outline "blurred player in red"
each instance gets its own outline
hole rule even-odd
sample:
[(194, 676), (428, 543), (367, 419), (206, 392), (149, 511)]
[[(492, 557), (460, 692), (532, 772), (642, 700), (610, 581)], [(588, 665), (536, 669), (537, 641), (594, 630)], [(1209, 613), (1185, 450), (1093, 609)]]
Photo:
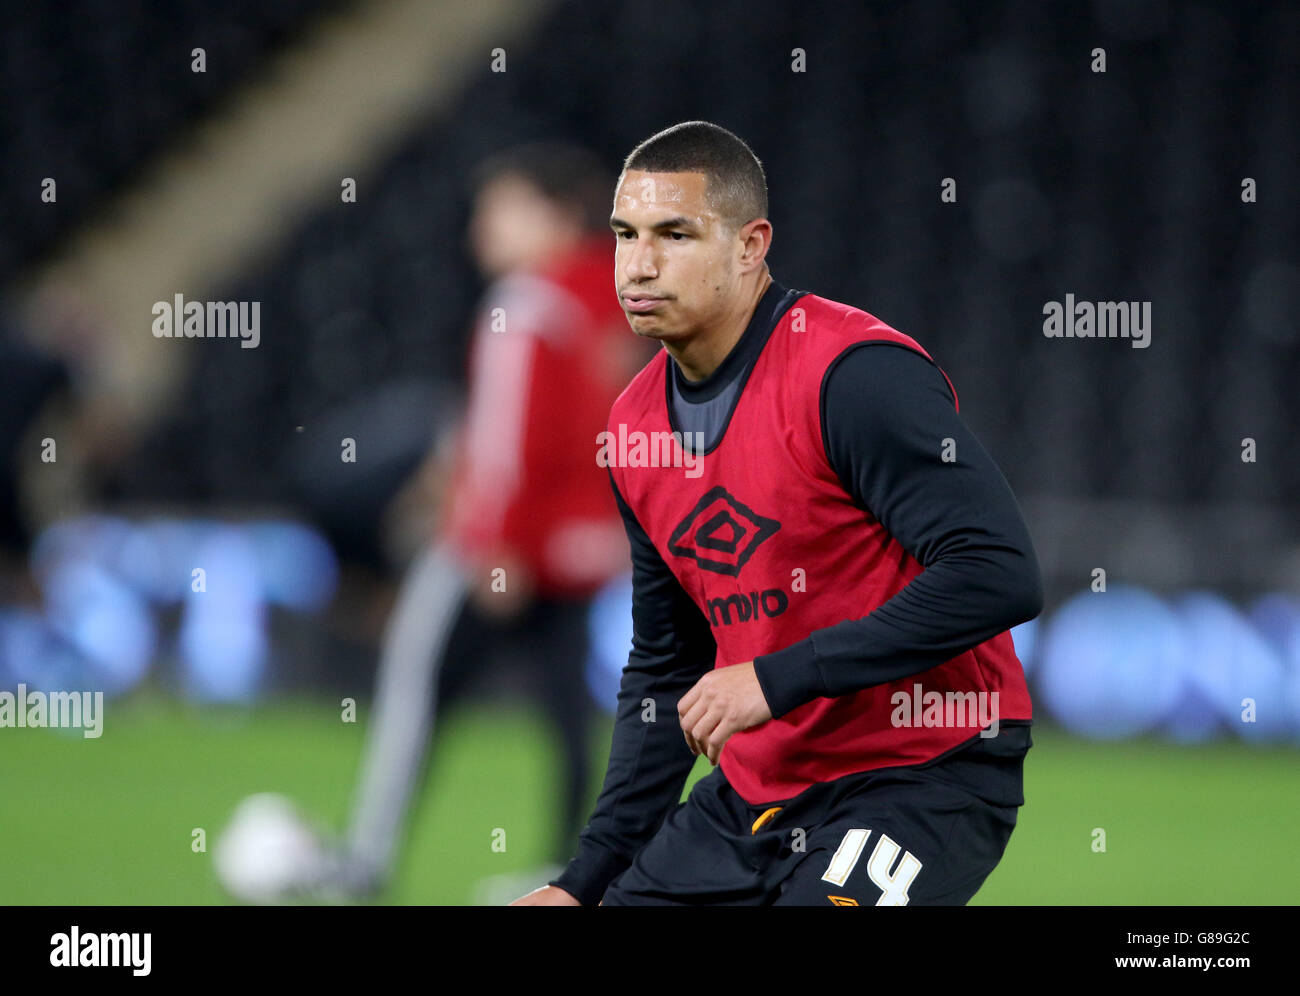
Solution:
[(472, 347), (468, 412), (457, 446), (446, 516), (439, 531), (471, 569), (471, 587), (478, 609), (497, 619), (516, 616), (536, 596), (545, 601), (584, 601), (617, 570), (628, 569), (621, 521), (596, 457), (596, 438), (606, 425), (608, 408), (646, 356), (627, 341), (626, 322), (612, 288), (604, 173), (579, 150), (537, 145), (506, 154), (486, 164), (471, 228), (471, 244), (482, 271), (494, 280), (480, 310)]
[(591, 699), (585, 685), (590, 599), (606, 582), (630, 569), (623, 525), (595, 452), (611, 403), (647, 356), (626, 334), (626, 322), (612, 287), (607, 221), (610, 178), (597, 159), (579, 148), (539, 144), (506, 152), (484, 164), (479, 173), (470, 232), (470, 247), (489, 283), (472, 333), (466, 417), (431, 459), (423, 476), (444, 493), (433, 543), (409, 569), (387, 632), (361, 775), (344, 850), (333, 855), (304, 888), (340, 897), (374, 894), (390, 878), (436, 711), (465, 692), (495, 655), (525, 665), (530, 690), (542, 705), (560, 738), (565, 771), (559, 832), (551, 844), (561, 860), (584, 819), (590, 774)]

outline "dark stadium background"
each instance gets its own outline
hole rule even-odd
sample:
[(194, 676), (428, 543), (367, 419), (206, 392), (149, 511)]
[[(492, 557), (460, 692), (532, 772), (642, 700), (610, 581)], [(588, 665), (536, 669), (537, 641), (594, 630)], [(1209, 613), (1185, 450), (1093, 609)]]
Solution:
[[(283, 791), (327, 826), (343, 821), (365, 725), (338, 722), (339, 697), (368, 698), (383, 621), (421, 531), (385, 512), (462, 396), (468, 331), (482, 285), (465, 248), (472, 168), (493, 151), (558, 137), (589, 145), (614, 168), (637, 141), (678, 120), (708, 118), (744, 136), (768, 170), (777, 280), (861, 307), (917, 338), (955, 381), (964, 417), (1006, 474), (1030, 524), (1048, 587), (1044, 616), (1015, 633), (1038, 709), (1020, 828), (976, 903), (1294, 903), (1300, 726), (1300, 253), (1297, 191), (1300, 9), (1287, 3), (1037, 2), (800, 3), (744, 2), (197, 2), (60, 0), (0, 18), (0, 446), (0, 686), (100, 688), (109, 696), (103, 737), (1, 728), (0, 903), (221, 903), (208, 855), (190, 847), (195, 827), (215, 837), (242, 796)], [(555, 789), (555, 744), (513, 687), (507, 661), (469, 705), (439, 719), (445, 739), (410, 831), (411, 848), (386, 902), (494, 902), (493, 877), (525, 872), (541, 860)], [(261, 302), (261, 345), (154, 339), (149, 305), (173, 296)], [(1151, 303), (1151, 345), (1044, 337), (1043, 305), (1066, 297)], [(198, 609), (185, 596), (198, 549), (250, 584), (242, 595)], [(623, 631), (607, 623), (592, 691), (607, 707)], [(487, 846), (496, 826), (514, 829), (506, 853)], [(358, 463), (339, 464), (342, 436), (356, 438)], [(341, 178), (357, 179), (357, 203), (340, 201)], [(1256, 700), (1257, 722), (1241, 722), (1242, 698)], [(943, 179), (956, 179), (956, 203), (940, 200)], [(57, 440), (58, 460), (40, 460), (45, 438)], [(603, 766), (609, 725), (591, 751)]]

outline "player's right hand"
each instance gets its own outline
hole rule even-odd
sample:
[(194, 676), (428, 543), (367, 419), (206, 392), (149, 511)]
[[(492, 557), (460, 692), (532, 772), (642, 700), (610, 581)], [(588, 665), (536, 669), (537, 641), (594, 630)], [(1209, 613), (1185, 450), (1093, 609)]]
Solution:
[(537, 889), (510, 903), (509, 906), (581, 906), (580, 902), (566, 891), (555, 886), (548, 885)]

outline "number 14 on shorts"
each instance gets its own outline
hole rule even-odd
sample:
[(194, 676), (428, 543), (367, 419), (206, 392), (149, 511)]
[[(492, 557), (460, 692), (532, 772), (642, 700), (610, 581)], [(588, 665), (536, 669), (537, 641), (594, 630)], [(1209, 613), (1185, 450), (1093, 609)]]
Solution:
[[(881, 834), (868, 858), (866, 867), (869, 878), (882, 892), (876, 906), (903, 906), (908, 904), (908, 890), (923, 864), (910, 852), (906, 852), (891, 876), (890, 872), (902, 848), (887, 835)], [(844, 886), (858, 863), (872, 833), (868, 828), (847, 830), (821, 879), (838, 886)], [(827, 896), (836, 905), (858, 905), (844, 897)]]

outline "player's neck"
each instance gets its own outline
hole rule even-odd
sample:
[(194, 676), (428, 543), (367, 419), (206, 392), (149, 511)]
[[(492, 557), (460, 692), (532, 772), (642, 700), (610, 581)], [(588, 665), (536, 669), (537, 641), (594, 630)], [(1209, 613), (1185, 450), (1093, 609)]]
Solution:
[(688, 381), (703, 381), (714, 372), (740, 340), (749, 324), (760, 300), (772, 282), (770, 271), (765, 265), (762, 275), (751, 292), (741, 299), (742, 303), (722, 322), (682, 343), (665, 343), (666, 347)]

